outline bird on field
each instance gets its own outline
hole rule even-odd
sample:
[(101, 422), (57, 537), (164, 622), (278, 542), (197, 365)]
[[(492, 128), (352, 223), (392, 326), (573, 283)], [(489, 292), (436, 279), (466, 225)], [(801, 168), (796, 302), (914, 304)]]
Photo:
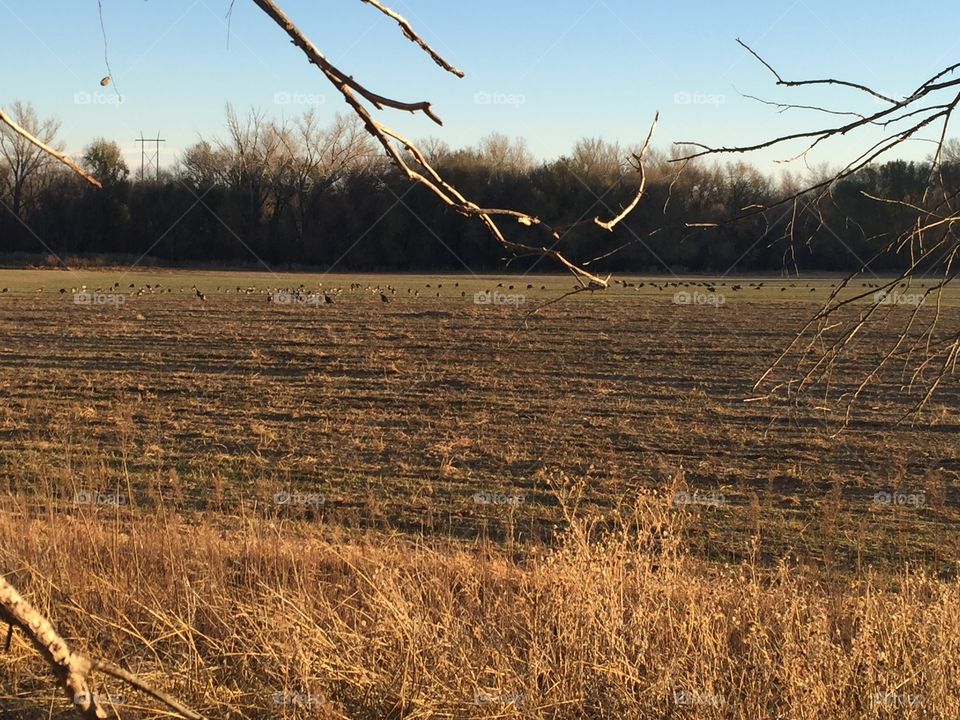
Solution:
[(738, 284), (731, 287), (732, 291), (738, 291), (742, 289), (742, 286)]
[(204, 293), (202, 293), (199, 289), (195, 288), (194, 288), (197, 298), (201, 300), (201, 301), (205, 301), (206, 297)]
[(62, 295), (66, 293), (66, 289), (65, 288), (61, 288), (59, 291), (60, 294)]
[(334, 300), (328, 295), (324, 292), (324, 303), (327, 304), (334, 304)]
[(382, 303), (389, 303), (390, 301), (389, 297), (383, 293), (381, 291), (380, 296), (380, 298)]
[(10, 290), (7, 288), (3, 288), (2, 291), (2, 293), (6, 293)]

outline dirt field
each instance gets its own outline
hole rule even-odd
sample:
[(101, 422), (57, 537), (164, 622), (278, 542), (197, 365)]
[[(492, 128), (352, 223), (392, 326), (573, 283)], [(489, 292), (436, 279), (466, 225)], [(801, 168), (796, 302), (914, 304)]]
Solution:
[[(917, 426), (893, 425), (906, 406), (888, 391), (867, 398), (851, 425), (836, 439), (837, 418), (810, 400), (800, 405), (754, 401), (753, 383), (837, 280), (715, 279), (712, 301), (702, 279), (631, 279), (606, 293), (577, 295), (531, 316), (529, 311), (571, 287), (570, 277), (541, 278), (275, 275), (266, 274), (4, 271), (0, 278), (0, 423), (0, 476), (12, 493), (31, 495), (36, 512), (72, 513), (83, 503), (105, 515), (159, 507), (192, 513), (321, 519), (342, 526), (527, 543), (548, 540), (565, 525), (559, 498), (568, 498), (584, 516), (606, 519), (644, 493), (656, 493), (685, 517), (693, 549), (713, 559), (783, 559), (856, 571), (867, 565), (919, 562), (948, 577), (955, 573), (960, 458), (957, 384), (948, 385)], [(850, 389), (876, 355), (863, 347), (832, 390)], [(958, 328), (959, 289), (947, 296), (946, 328)], [(879, 492), (902, 493), (901, 504), (877, 502)], [(693, 293), (691, 305), (675, 304), (676, 292)], [(84, 288), (95, 296), (86, 304), (74, 300)], [(476, 303), (474, 293), (487, 291), (490, 303)], [(303, 283), (303, 297), (270, 292), (295, 291)]]
[[(753, 384), (837, 280), (629, 278), (606, 293), (582, 294), (529, 313), (571, 288), (570, 278), (323, 276), (222, 273), (134, 273), (0, 271), (0, 526), (2, 571), (53, 620), (75, 649), (129, 669), (213, 718), (334, 718), (338, 720), (519, 718), (949, 718), (960, 712), (957, 550), (960, 539), (960, 393), (953, 379), (914, 425), (896, 423), (908, 406), (894, 381), (866, 393), (846, 430), (822, 397), (758, 400)], [(0, 661), (0, 716), (28, 720), (75, 717), (31, 649), (18, 635)], [(897, 305), (832, 378), (832, 397), (853, 389), (909, 310)], [(155, 702), (98, 674), (100, 696), (122, 718), (163, 718)], [(960, 329), (960, 291), (949, 291), (942, 312), (945, 333)]]

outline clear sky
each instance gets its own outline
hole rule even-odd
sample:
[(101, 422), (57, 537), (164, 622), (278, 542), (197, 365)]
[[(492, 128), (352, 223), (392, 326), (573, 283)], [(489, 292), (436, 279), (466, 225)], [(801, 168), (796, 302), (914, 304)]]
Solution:
[[(453, 146), (472, 144), (493, 130), (526, 138), (537, 157), (554, 157), (568, 150), (580, 136), (601, 136), (626, 143), (641, 143), (655, 111), (662, 112), (657, 146), (680, 140), (730, 145), (820, 124), (823, 119), (803, 110), (781, 114), (738, 93), (808, 104), (821, 103), (868, 111), (877, 109), (876, 101), (826, 89), (798, 91), (776, 88), (771, 75), (734, 42), (740, 36), (789, 79), (830, 75), (869, 84), (888, 94), (906, 95), (936, 70), (960, 59), (955, 4), (931, 0), (921, 7), (898, 0), (808, 0), (712, 2), (685, 0), (482, 0), (393, 0), (392, 4), (442, 54), (468, 74), (463, 81), (445, 73), (402, 36), (395, 24), (359, 0), (281, 0), (280, 4), (333, 62), (377, 92), (407, 100), (430, 99), (446, 124), (441, 129), (422, 116), (388, 112), (396, 127), (413, 137), (438, 136)], [(123, 104), (98, 82), (106, 74), (96, 0), (0, 0), (3, 67), (0, 104), (29, 99), (43, 116), (55, 115), (63, 121), (62, 137), (69, 152), (76, 153), (96, 135), (118, 140), (131, 162), (140, 158), (134, 139), (141, 133), (166, 137), (165, 160), (200, 138), (222, 134), (225, 103), (260, 108), (277, 117), (297, 115), (310, 104), (329, 118), (347, 109), (323, 77), (250, 0), (236, 0), (229, 34), (226, 18), (230, 0), (103, 0), (110, 61)], [(812, 159), (838, 164), (858, 146), (843, 139)], [(930, 147), (918, 142), (908, 152), (924, 158)], [(766, 168), (775, 156), (766, 153), (755, 160)]]

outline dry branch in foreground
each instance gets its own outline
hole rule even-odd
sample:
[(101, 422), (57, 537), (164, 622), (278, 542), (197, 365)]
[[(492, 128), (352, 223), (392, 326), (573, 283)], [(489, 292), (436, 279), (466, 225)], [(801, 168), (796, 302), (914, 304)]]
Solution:
[(204, 720), (204, 718), (167, 694), (153, 688), (132, 674), (111, 664), (92, 660), (71, 651), (66, 642), (49, 621), (20, 594), (4, 577), (0, 574), (0, 620), (8, 624), (12, 633), (14, 628), (20, 629), (32, 645), (48, 664), (59, 685), (73, 704), (81, 718), (85, 720), (102, 720), (109, 717), (107, 710), (99, 701), (89, 677), (91, 671), (99, 671), (114, 677), (166, 704), (170, 709), (189, 720)]
[[(640, 189), (632, 202), (619, 215), (608, 221), (596, 218), (564, 227), (552, 227), (539, 217), (515, 209), (483, 208), (468, 199), (455, 187), (443, 178), (414, 143), (375, 118), (361, 100), (365, 100), (378, 110), (386, 108), (422, 113), (438, 124), (443, 124), (428, 102), (405, 102), (385, 97), (370, 90), (332, 64), (309, 39), (272, 0), (252, 0), (256, 5), (287, 33), (293, 44), (302, 50), (309, 60), (321, 70), (363, 122), (366, 129), (383, 148), (392, 161), (408, 179), (426, 187), (450, 208), (463, 215), (478, 217), (501, 245), (513, 254), (529, 254), (550, 257), (572, 272), (583, 288), (600, 289), (608, 287), (609, 277), (602, 278), (569, 260), (554, 248), (568, 232), (585, 225), (592, 225), (611, 231), (638, 205), (644, 194), (645, 186), (642, 163), (657, 123), (655, 117), (643, 149), (633, 156), (632, 163), (641, 177)], [(417, 34), (406, 20), (375, 0), (363, 0), (398, 22), (406, 37), (417, 44), (443, 69), (461, 78), (464, 74), (446, 61)], [(549, 234), (549, 244), (538, 246), (509, 239), (494, 219), (499, 216), (511, 218), (521, 225), (540, 228)]]
[[(959, 275), (960, 237), (956, 232), (960, 217), (960, 188), (953, 187), (943, 172), (945, 142), (952, 117), (960, 101), (960, 78), (948, 78), (960, 69), (960, 63), (950, 65), (929, 77), (906, 97), (897, 100), (864, 84), (832, 78), (786, 80), (773, 66), (739, 38), (737, 42), (774, 75), (778, 87), (832, 86), (847, 89), (882, 106), (869, 114), (805, 104), (773, 102), (749, 96), (781, 111), (810, 110), (834, 118), (833, 122), (812, 130), (793, 133), (745, 146), (713, 147), (691, 142), (676, 143), (696, 148), (676, 161), (685, 162), (708, 156), (741, 155), (800, 142), (806, 147), (782, 163), (806, 158), (812, 150), (837, 137), (862, 137), (864, 130), (879, 130), (883, 136), (845, 166), (792, 192), (768, 206), (747, 207), (740, 216), (725, 222), (732, 223), (782, 206), (793, 209), (783, 237), (793, 248), (797, 242), (797, 216), (802, 212), (813, 212), (817, 231), (831, 232), (824, 215), (838, 184), (910, 140), (919, 140), (924, 130), (935, 129), (935, 150), (923, 196), (917, 203), (860, 193), (871, 201), (896, 205), (910, 213), (910, 221), (892, 232), (882, 248), (836, 286), (821, 309), (805, 325), (758, 381), (757, 388), (796, 398), (816, 387), (828, 389), (835, 370), (863, 338), (872, 323), (884, 320), (897, 308), (886, 300), (926, 279), (914, 309), (893, 319), (901, 323), (899, 336), (891, 346), (878, 348), (880, 359), (853, 389), (841, 396), (845, 424), (864, 391), (886, 379), (900, 384), (900, 389), (916, 398), (906, 418), (916, 416), (946, 382), (955, 377), (960, 353), (960, 333), (942, 329), (942, 290)], [(880, 257), (897, 254), (908, 259), (906, 269), (893, 279), (884, 279), (864, 292), (849, 293), (854, 279), (868, 272)], [(716, 227), (716, 223), (691, 223), (690, 227)]]
[(24, 128), (19, 125), (15, 122), (0, 107), (0, 122), (9, 127), (13, 132), (29, 141), (42, 151), (53, 157), (68, 167), (90, 184), (98, 188), (102, 188), (101, 183), (85, 171), (66, 155), (57, 151), (45, 144)]

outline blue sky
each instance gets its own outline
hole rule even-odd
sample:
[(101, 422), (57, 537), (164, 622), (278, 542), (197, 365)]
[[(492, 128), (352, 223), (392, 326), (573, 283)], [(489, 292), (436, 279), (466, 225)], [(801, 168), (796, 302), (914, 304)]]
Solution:
[[(473, 2), (430, 0), (394, 0), (393, 5), (448, 59), (468, 74), (463, 81), (444, 73), (402, 36), (395, 24), (358, 0), (282, 0), (280, 4), (335, 64), (375, 90), (404, 100), (430, 99), (446, 124), (441, 129), (423, 117), (389, 111), (387, 119), (411, 137), (438, 136), (453, 146), (472, 144), (493, 130), (526, 138), (537, 157), (557, 157), (582, 136), (600, 136), (625, 143), (641, 143), (655, 111), (662, 112), (656, 145), (687, 139), (718, 145), (736, 144), (821, 124), (824, 119), (802, 110), (782, 114), (739, 95), (744, 92), (773, 100), (840, 105), (865, 111), (878, 109), (873, 100), (827, 89), (795, 91), (774, 87), (772, 76), (734, 42), (739, 35), (788, 78), (830, 75), (869, 84), (886, 93), (904, 96), (935, 70), (959, 58), (960, 41), (952, 21), (956, 6), (935, 0), (918, 12), (912, 4), (885, 0), (868, 3), (814, 0), (710, 3), (687, 0), (526, 0)], [(43, 116), (59, 116), (66, 149), (74, 154), (99, 134), (119, 141), (131, 162), (140, 160), (134, 137), (159, 133), (166, 138), (165, 161), (199, 139), (222, 134), (225, 103), (231, 102), (240, 110), (256, 106), (279, 118), (298, 114), (310, 104), (328, 118), (346, 110), (336, 93), (250, 0), (236, 0), (228, 43), (227, 0), (103, 0), (111, 64), (123, 104), (98, 82), (106, 74), (96, 0), (0, 0), (4, 66), (0, 104), (29, 99)], [(870, 138), (843, 140), (812, 157), (811, 162), (838, 164)], [(756, 163), (769, 169), (772, 159), (791, 155), (786, 151), (755, 156)], [(925, 143), (915, 143), (906, 153), (919, 158), (930, 152)]]

